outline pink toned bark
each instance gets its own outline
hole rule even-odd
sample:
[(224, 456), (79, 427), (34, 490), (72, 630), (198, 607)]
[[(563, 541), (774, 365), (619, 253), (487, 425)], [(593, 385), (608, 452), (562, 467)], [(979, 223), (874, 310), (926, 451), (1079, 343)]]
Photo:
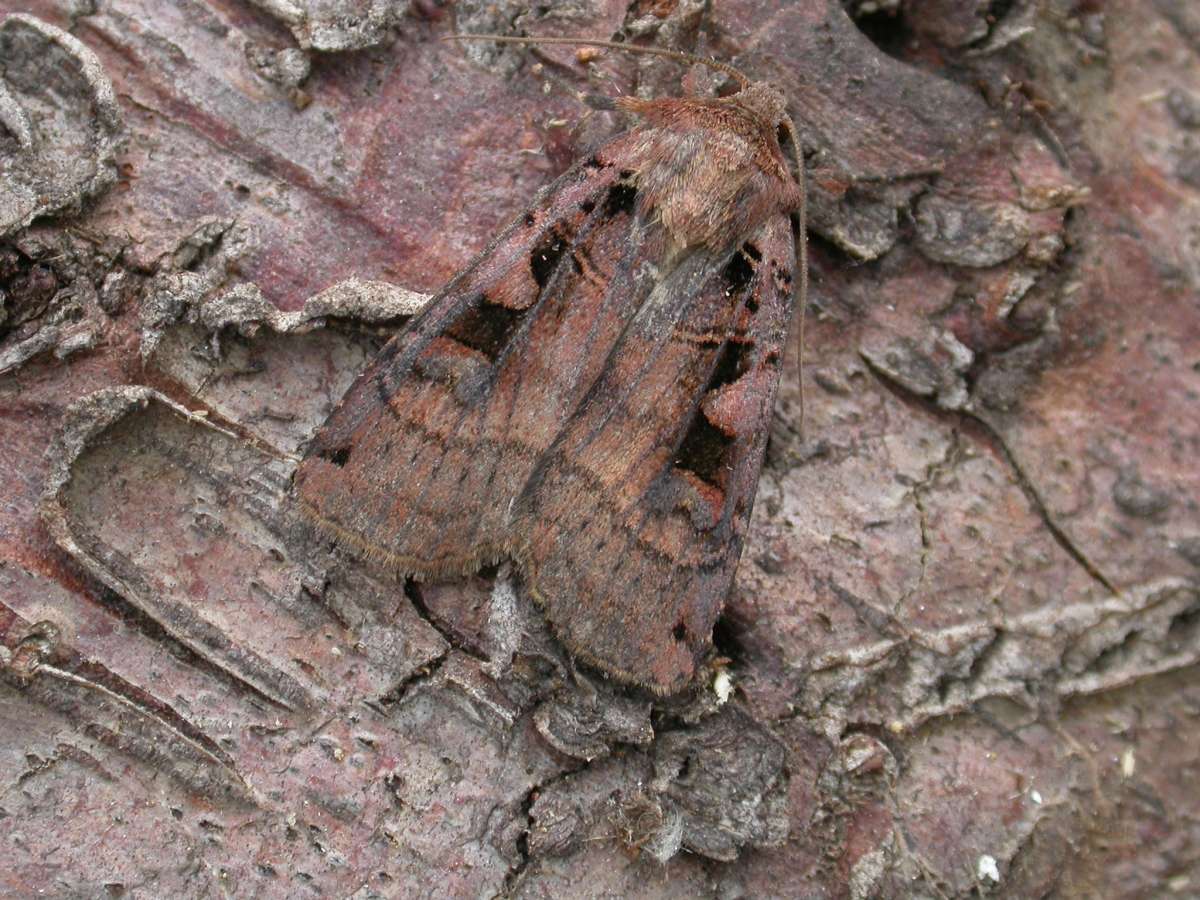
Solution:
[[(1115, 4), (846, 3), (740, 0), (614, 3), (110, 2), (33, 2), (0, 23), (0, 865), (4, 895), (465, 896), (1137, 896), (1193, 893), (1200, 882), (1198, 762), (1200, 339), (1197, 260), (1200, 18), (1184, 0)], [(803, 431), (793, 376), (778, 405), (749, 541), (716, 638), (735, 690), (723, 707), (708, 686), (672, 703), (622, 690), (573, 665), (505, 569), (450, 584), (405, 585), (320, 541), (295, 514), (287, 488), (296, 453), (385, 337), (573, 160), (622, 126), (611, 115), (586, 111), (571, 93), (673, 92), (683, 72), (663, 60), (441, 43), (453, 30), (630, 38), (719, 57), (785, 90), (807, 153), (813, 243)]]

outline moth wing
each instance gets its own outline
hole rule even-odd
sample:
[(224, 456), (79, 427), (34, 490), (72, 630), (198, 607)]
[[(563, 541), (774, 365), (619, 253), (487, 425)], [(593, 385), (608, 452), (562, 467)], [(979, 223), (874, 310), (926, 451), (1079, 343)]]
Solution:
[(538, 458), (549, 448), (582, 399), (647, 288), (648, 277), (637, 266), (638, 241), (631, 238), (634, 193), (613, 161), (628, 154), (629, 132), (549, 185), (522, 216), (500, 235), (386, 346), (354, 383), (312, 441), (294, 479), (301, 506), (318, 526), (371, 558), (407, 574), (430, 576), (465, 573), (509, 553), (512, 536), (509, 526), (515, 503)]
[(763, 457), (793, 304), (794, 238), (788, 216), (776, 214), (726, 261), (702, 253), (682, 262), (632, 320), (587, 399), (534, 472), (521, 503), (520, 530), (527, 582), (558, 634), (575, 654), (616, 676), (668, 694), (687, 685), (709, 640), (740, 557)]

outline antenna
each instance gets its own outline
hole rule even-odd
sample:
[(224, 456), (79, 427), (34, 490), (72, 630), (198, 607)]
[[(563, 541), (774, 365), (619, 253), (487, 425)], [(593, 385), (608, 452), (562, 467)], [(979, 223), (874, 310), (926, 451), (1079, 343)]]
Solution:
[(799, 200), (797, 212), (798, 228), (796, 251), (797, 289), (800, 312), (797, 338), (798, 342), (798, 365), (797, 378), (799, 390), (799, 415), (798, 430), (801, 440), (804, 439), (806, 409), (803, 370), (805, 342), (805, 329), (808, 301), (809, 276), (807, 230), (807, 191), (802, 149), (794, 123), (789, 115), (783, 119), (789, 136), (796, 167), (796, 177), (799, 190)]

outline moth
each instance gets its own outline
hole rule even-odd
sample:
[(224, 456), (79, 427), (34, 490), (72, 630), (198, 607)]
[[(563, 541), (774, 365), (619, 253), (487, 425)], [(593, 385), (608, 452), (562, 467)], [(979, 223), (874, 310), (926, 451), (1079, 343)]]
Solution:
[[(734, 576), (750, 518), (795, 302), (807, 278), (803, 262), (805, 193), (796, 136), (781, 92), (720, 63), (665, 51), (596, 41), (508, 38), (511, 43), (566, 43), (656, 53), (711, 66), (734, 77), (740, 88), (728, 97), (616, 98), (610, 104), (633, 123), (552, 183), (389, 342), (351, 387), (309, 445), (293, 482), (302, 509), (326, 534), (401, 575), (424, 579), (468, 574), (510, 558), (555, 632), (573, 656), (617, 680), (665, 695), (685, 689), (711, 650), (712, 631)], [(791, 136), (796, 172), (781, 149), (780, 134)]]

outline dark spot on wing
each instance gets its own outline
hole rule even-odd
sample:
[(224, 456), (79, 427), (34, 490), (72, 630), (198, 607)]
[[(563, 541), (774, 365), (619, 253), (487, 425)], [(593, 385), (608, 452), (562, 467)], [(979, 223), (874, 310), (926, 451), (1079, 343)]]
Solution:
[(319, 458), (325, 459), (334, 465), (340, 468), (345, 466), (350, 457), (351, 447), (346, 446), (338, 448), (325, 450), (318, 453)]
[(706, 392), (713, 391), (738, 379), (745, 369), (745, 361), (747, 354), (747, 345), (730, 339), (723, 346), (709, 381), (706, 387)]
[(687, 435), (675, 455), (676, 466), (689, 471), (708, 484), (720, 485), (723, 480), (722, 472), (727, 450), (732, 442), (732, 439), (710, 423), (701, 411), (697, 411)]
[(793, 278), (790, 272), (776, 260), (772, 258), (770, 265), (777, 284), (782, 288), (786, 288), (792, 284)]
[(580, 202), (579, 207), (584, 213), (589, 214), (594, 211), (596, 205), (594, 201), (589, 199)]
[(554, 271), (563, 253), (567, 247), (567, 241), (555, 232), (550, 232), (533, 250), (530, 257), (530, 264), (533, 277), (539, 288), (544, 287)]
[[(719, 487), (725, 483), (724, 465), (733, 439), (708, 421), (702, 410), (697, 410), (688, 432), (675, 456), (677, 466), (693, 473), (703, 481)], [(751, 345), (730, 339), (726, 341), (721, 350), (705, 389), (706, 395), (736, 381), (745, 371)]]
[(618, 183), (609, 188), (604, 209), (606, 215), (612, 216), (622, 213), (632, 214), (635, 208), (637, 190), (632, 184), (624, 183)]
[(476, 304), (458, 317), (446, 332), (453, 339), (481, 353), (494, 363), (526, 312), (487, 302), (486, 296), (481, 296)]
[(754, 264), (744, 251), (740, 250), (732, 255), (722, 274), (727, 284), (730, 295), (740, 293), (748, 286), (754, 275)]

